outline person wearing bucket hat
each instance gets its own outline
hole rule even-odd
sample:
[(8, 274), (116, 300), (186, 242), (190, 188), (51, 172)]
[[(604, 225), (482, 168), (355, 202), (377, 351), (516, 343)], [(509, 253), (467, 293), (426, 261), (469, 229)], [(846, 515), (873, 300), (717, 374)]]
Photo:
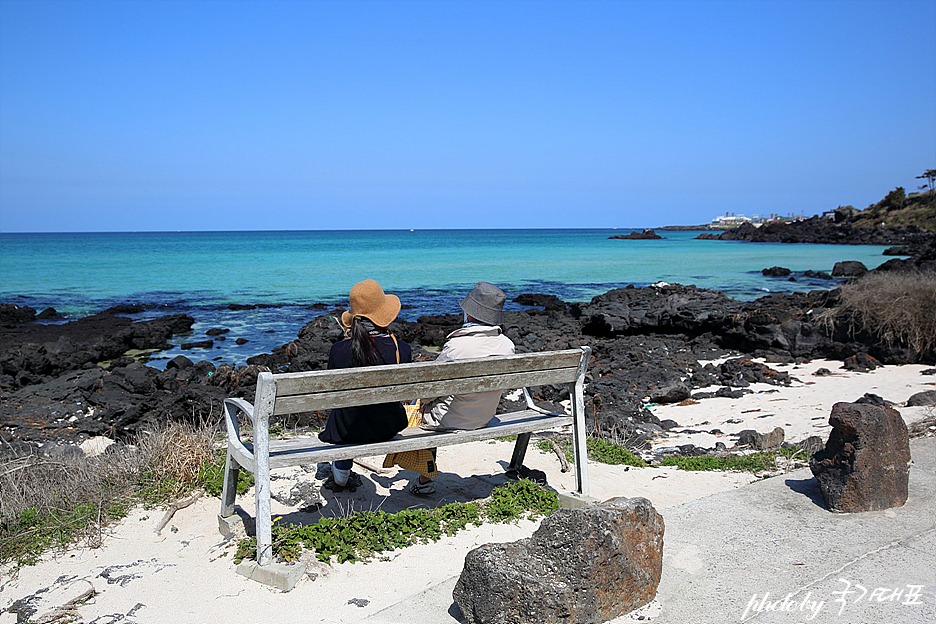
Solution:
[[(498, 287), (488, 282), (478, 282), (467, 296), (459, 304), (464, 313), (464, 325), (449, 335), (436, 361), (441, 362), (463, 359), (513, 354), (515, 350), (514, 344), (503, 332), (501, 328), (503, 306), (506, 299), (505, 293)], [(422, 399), (422, 428), (431, 430), (476, 429), (483, 427), (494, 417), (501, 395), (501, 391), (486, 392)], [(433, 493), (435, 489), (431, 480), (423, 473), (408, 486), (410, 493), (422, 496)]]
[[(401, 308), (400, 300), (396, 295), (386, 294), (376, 281), (369, 279), (354, 284), (349, 297), (350, 309), (341, 315), (341, 323), (348, 337), (331, 345), (327, 369), (347, 368), (412, 362), (411, 346), (393, 336), (387, 328), (396, 318)], [(376, 442), (388, 440), (407, 427), (407, 415), (401, 402), (393, 402), (336, 409), (331, 410), (325, 428), (318, 436), (322, 441), (335, 444)], [(341, 460), (332, 463), (332, 475), (323, 486), (337, 492), (346, 489), (354, 492), (361, 478), (351, 472), (353, 460)]]

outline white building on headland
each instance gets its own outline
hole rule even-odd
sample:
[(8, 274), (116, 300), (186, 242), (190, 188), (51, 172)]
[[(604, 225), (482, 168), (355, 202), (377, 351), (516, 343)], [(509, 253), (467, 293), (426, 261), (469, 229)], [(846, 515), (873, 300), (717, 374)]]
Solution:
[(726, 211), (725, 215), (714, 218), (707, 226), (712, 229), (730, 229), (738, 227), (746, 222), (758, 227), (766, 223), (777, 222), (788, 222), (802, 219), (791, 215), (785, 217), (777, 214), (772, 214), (768, 217), (763, 217), (756, 215), (749, 218), (742, 214), (728, 213)]
[(728, 213), (726, 212), (724, 216), (719, 216), (712, 220), (708, 225), (713, 228), (718, 229), (728, 229), (740, 226), (744, 223), (751, 223), (752, 219), (742, 214)]

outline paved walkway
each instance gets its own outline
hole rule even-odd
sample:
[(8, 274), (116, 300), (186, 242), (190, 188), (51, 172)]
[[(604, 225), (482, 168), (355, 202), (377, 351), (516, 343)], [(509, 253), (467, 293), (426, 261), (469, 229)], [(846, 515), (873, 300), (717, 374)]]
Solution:
[[(936, 622), (936, 437), (911, 442), (910, 498), (904, 507), (860, 514), (832, 514), (824, 508), (817, 483), (807, 468), (664, 510), (665, 524), (663, 574), (655, 601), (641, 610), (615, 620), (615, 624), (643, 619), (658, 624), (793, 624), (804, 622), (823, 624), (929, 624)], [(370, 624), (434, 624), (461, 621), (450, 594), (457, 579), (452, 576), (419, 595), (377, 613), (365, 621)]]

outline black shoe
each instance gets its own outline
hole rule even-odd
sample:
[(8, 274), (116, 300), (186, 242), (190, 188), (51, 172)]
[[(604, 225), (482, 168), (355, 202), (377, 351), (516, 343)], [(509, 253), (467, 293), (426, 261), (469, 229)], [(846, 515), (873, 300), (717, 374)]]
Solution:
[(322, 487), (337, 493), (346, 490), (353, 493), (362, 485), (362, 479), (357, 473), (351, 472), (347, 483), (343, 486), (336, 483), (333, 476), (329, 476), (324, 483)]

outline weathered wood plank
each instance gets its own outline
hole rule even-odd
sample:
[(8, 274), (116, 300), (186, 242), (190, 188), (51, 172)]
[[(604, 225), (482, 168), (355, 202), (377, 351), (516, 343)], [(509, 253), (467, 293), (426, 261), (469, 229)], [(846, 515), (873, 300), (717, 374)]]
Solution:
[(507, 415), (509, 419), (503, 422), (497, 421), (484, 428), (470, 431), (428, 431), (417, 428), (406, 429), (390, 441), (366, 444), (335, 445), (321, 442), (316, 437), (305, 437), (270, 442), (270, 467), (273, 468), (382, 455), (389, 453), (453, 445), (561, 427), (572, 423), (572, 417), (564, 415), (554, 416), (544, 416), (538, 412), (527, 410)]
[(277, 397), (372, 387), (393, 386), (400, 383), (402, 377), (408, 383), (417, 383), (506, 374), (521, 371), (531, 371), (557, 369), (570, 369), (573, 376), (581, 357), (581, 349), (513, 355), (494, 358), (477, 358), (448, 362), (420, 362), (407, 364), (276, 374)]
[(333, 391), (324, 391), (314, 394), (277, 397), (273, 414), (279, 415), (393, 401), (408, 401), (420, 398), (509, 389), (560, 383), (568, 383), (574, 380), (577, 369), (550, 369), (525, 372), (518, 372), (500, 375), (415, 383), (398, 383), (376, 388), (367, 388)]

